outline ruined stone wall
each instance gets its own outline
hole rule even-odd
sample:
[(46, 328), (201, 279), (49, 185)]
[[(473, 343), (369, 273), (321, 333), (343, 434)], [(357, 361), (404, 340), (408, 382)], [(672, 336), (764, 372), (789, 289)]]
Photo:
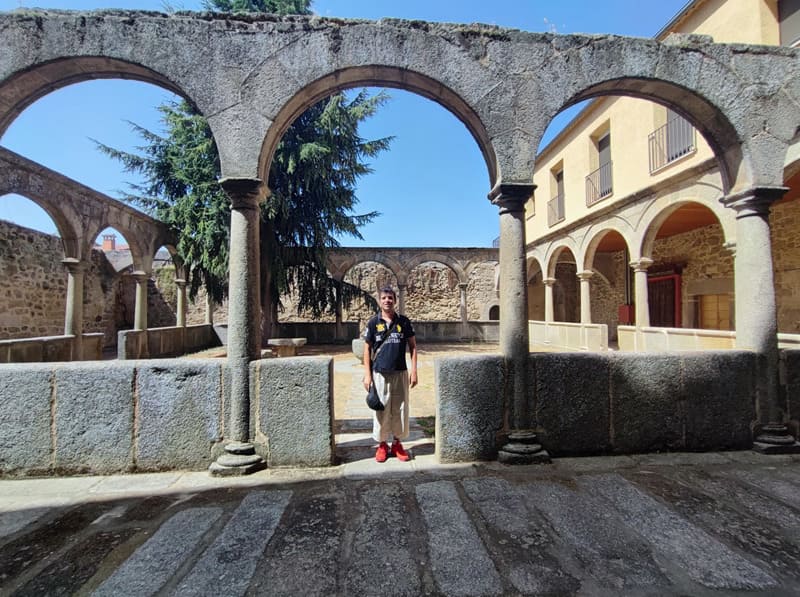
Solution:
[(433, 262), (426, 262), (414, 268), (408, 277), (408, 284), (405, 305), (406, 314), (418, 321), (460, 321), (460, 292), (457, 275), (448, 267), (442, 264)]
[(66, 270), (61, 263), (63, 252), (61, 241), (56, 237), (47, 235), (0, 220), (0, 276), (3, 281), (0, 291), (0, 339), (61, 335), (64, 331), (67, 278)]
[(473, 268), (469, 274), (467, 290), (467, 318), (472, 321), (487, 319), (488, 307), (495, 304), (499, 304), (499, 291), (495, 289), (495, 265), (492, 263), (481, 263)]
[[(31, 230), (0, 219), (0, 279), (4, 280), (0, 288), (0, 339), (61, 335), (64, 331), (67, 284), (67, 273), (62, 263), (64, 255), (61, 241), (58, 237)], [(135, 285), (131, 277), (116, 273), (101, 250), (92, 250), (90, 264), (84, 275), (84, 333), (104, 333), (104, 346), (115, 346), (117, 330), (132, 328), (135, 300)], [(151, 280), (149, 296), (148, 319), (150, 327), (174, 325), (175, 317)]]
[(775, 279), (775, 289), (779, 332), (796, 334), (800, 332), (800, 234), (800, 200), (773, 205), (770, 218), (773, 248), (773, 259)]

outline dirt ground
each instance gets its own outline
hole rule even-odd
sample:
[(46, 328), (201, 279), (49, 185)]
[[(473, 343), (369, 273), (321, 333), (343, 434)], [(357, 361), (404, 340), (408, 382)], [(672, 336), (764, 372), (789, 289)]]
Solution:
[[(418, 356), (418, 385), (410, 391), (411, 413), (413, 417), (434, 417), (435, 411), (434, 364), (437, 358), (462, 354), (481, 354), (498, 352), (497, 344), (426, 344), (420, 342)], [(336, 419), (341, 420), (349, 417), (346, 407), (348, 400), (363, 401), (365, 396), (361, 381), (363, 374), (363, 367), (352, 352), (350, 346), (340, 345), (303, 346), (300, 355), (331, 355), (334, 360), (334, 398), (335, 402), (334, 415)]]

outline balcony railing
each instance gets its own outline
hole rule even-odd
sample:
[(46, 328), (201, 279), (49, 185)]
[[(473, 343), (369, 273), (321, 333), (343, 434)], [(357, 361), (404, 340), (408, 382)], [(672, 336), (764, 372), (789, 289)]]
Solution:
[(649, 162), (651, 174), (675, 160), (696, 150), (696, 133), (694, 127), (687, 121), (680, 117), (675, 117), (649, 135)]
[(608, 161), (586, 177), (586, 202), (587, 206), (591, 206), (606, 197), (612, 194), (613, 189), (612, 178), (612, 162)]
[(564, 210), (564, 198), (563, 194), (559, 194), (548, 201), (548, 226), (552, 227), (559, 222), (563, 221), (565, 217)]

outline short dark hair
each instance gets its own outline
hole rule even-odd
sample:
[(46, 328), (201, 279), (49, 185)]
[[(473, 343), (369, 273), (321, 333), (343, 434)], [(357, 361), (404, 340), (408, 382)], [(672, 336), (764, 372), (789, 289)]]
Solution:
[(391, 294), (396, 301), (396, 297), (397, 298), (395, 290), (390, 286), (384, 286), (386, 287), (382, 287), (379, 291), (379, 297), (384, 294)]

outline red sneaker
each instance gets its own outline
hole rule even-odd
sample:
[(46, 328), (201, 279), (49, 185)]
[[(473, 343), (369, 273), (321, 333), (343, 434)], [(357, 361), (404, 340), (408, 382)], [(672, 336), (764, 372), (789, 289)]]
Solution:
[(410, 461), (410, 456), (406, 450), (403, 447), (399, 440), (394, 440), (391, 449), (391, 454), (396, 457), (401, 461)]
[(377, 462), (382, 463), (386, 461), (388, 457), (389, 448), (386, 442), (381, 442), (377, 449), (375, 458)]

